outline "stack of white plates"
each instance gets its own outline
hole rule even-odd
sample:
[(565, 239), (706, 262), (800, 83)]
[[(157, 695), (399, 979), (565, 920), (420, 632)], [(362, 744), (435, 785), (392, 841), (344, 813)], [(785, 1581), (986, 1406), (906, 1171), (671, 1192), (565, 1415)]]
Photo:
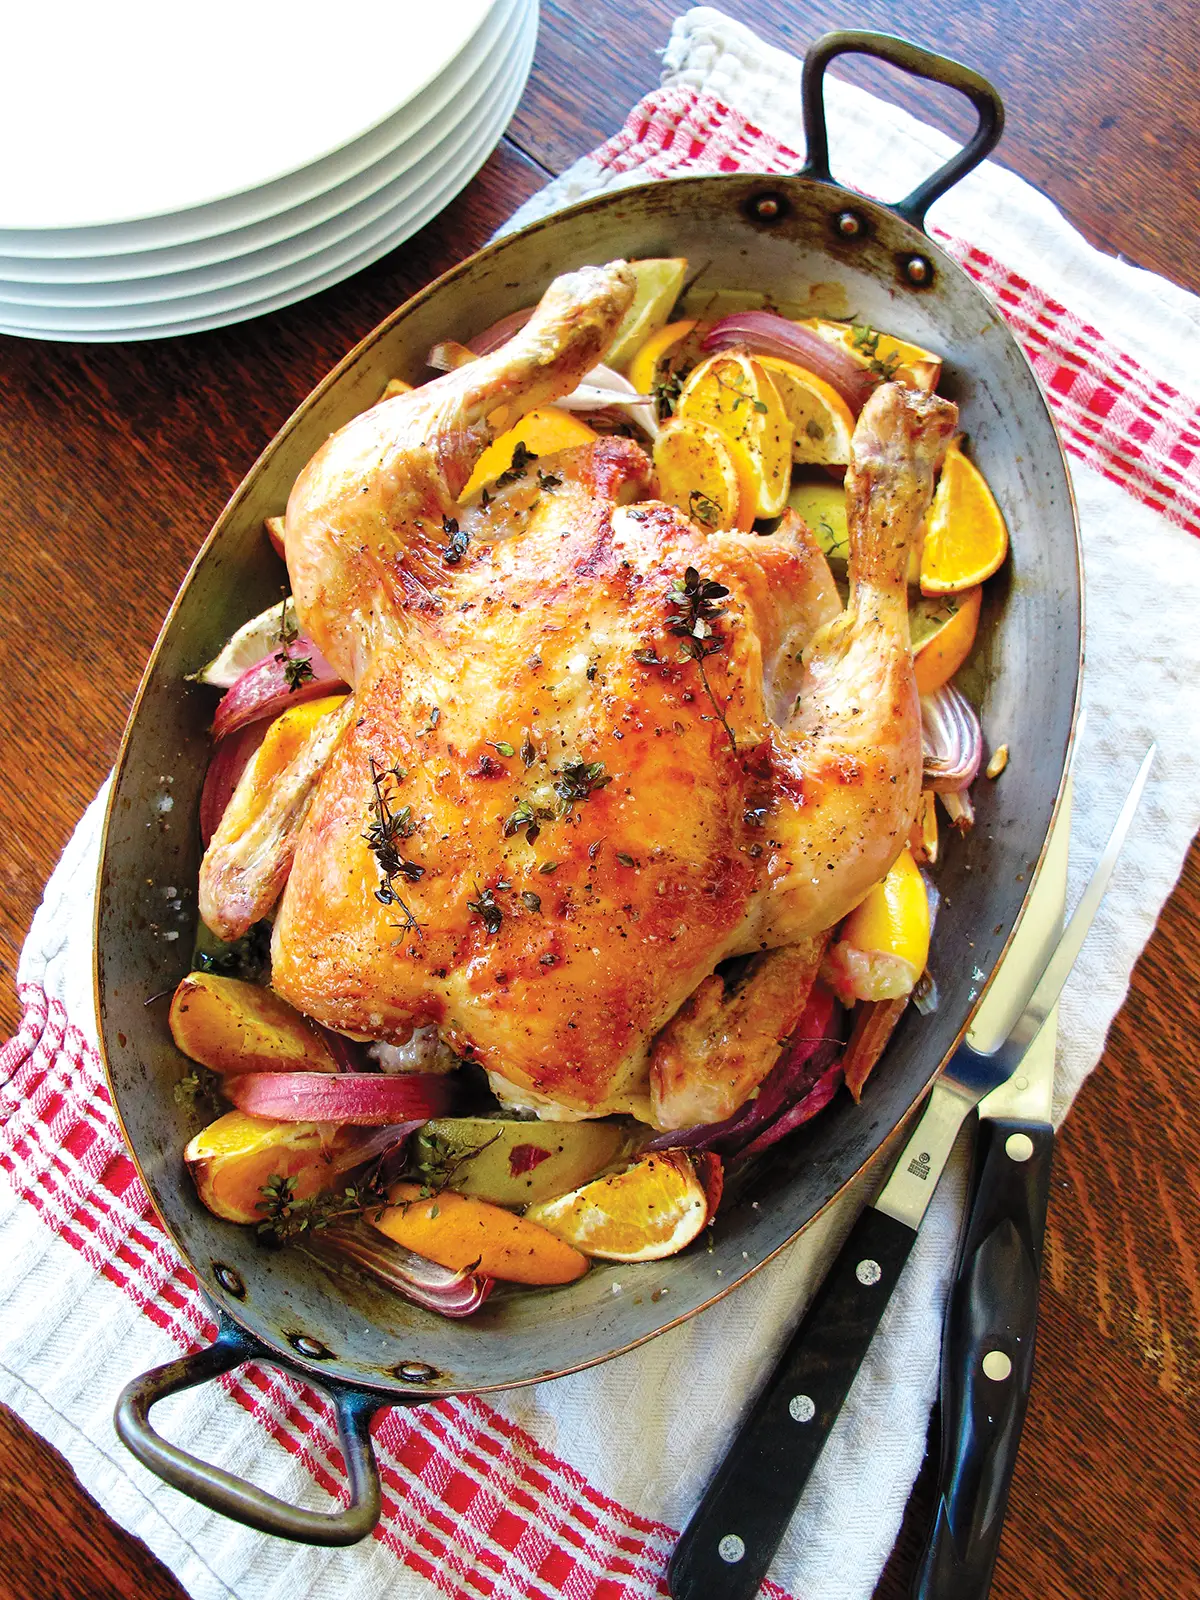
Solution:
[(108, 342), (165, 337), (219, 327), (282, 307), (336, 283), (390, 251), (436, 215), (479, 169), (500, 139), (525, 86), (537, 36), (537, 0), (332, 0), (326, 7), (281, 7), (268, 0), (127, 0), (60, 0), (60, 4), (16, 8), (6, 20), (6, 83), (0, 113), (0, 310), (0, 332), (41, 339)]

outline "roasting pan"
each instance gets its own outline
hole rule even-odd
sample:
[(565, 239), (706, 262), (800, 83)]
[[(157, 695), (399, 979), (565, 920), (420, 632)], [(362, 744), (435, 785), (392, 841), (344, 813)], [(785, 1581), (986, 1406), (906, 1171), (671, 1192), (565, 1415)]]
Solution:
[[(1004, 111), (994, 88), (970, 69), (885, 35), (837, 32), (812, 47), (803, 70), (808, 163), (798, 176), (721, 175), (660, 181), (590, 199), (485, 248), (416, 295), (364, 340), (314, 391), (263, 452), (215, 524), (170, 610), (135, 699), (116, 767), (102, 846), (95, 928), (97, 1002), (105, 1066), (124, 1135), (158, 1213), (213, 1306), (220, 1333), (212, 1346), (130, 1382), (117, 1407), (117, 1428), (136, 1456), (168, 1482), (209, 1506), (267, 1532), (322, 1544), (348, 1544), (366, 1535), (379, 1517), (379, 1483), (367, 1428), (379, 1407), (546, 1381), (629, 1350), (732, 1292), (831, 1202), (913, 1109), (962, 1034), (1012, 936), (1039, 867), (1072, 739), (1081, 668), (1081, 561), (1074, 503), (1062, 449), (1040, 386), (996, 308), (924, 231), (925, 208), (982, 160), (1000, 136)], [(671, 255), (704, 264), (711, 284), (793, 298), (815, 283), (840, 283), (855, 315), (945, 356), (943, 384), (1010, 525), (1012, 560), (988, 586), (976, 655), (984, 728), (1011, 751), (1003, 782), (977, 784), (975, 829), (950, 843), (937, 878), (944, 897), (930, 957), (942, 1001), (930, 1017), (908, 1010), (858, 1107), (846, 1097), (769, 1152), (734, 1188), (711, 1241), (664, 1262), (596, 1267), (569, 1287), (496, 1295), (471, 1319), (453, 1323), (294, 1249), (267, 1251), (251, 1230), (220, 1221), (199, 1204), (181, 1156), (199, 1121), (171, 1090), (188, 1066), (169, 1035), (166, 998), (189, 967), (199, 857), (198, 802), (209, 750), (212, 693), (185, 680), (245, 620), (277, 599), (286, 574), (262, 534), (263, 517), (283, 512), (293, 479), (328, 435), (375, 401), (391, 376), (420, 381), (431, 344), (470, 335), (538, 297), (554, 275), (590, 261)], [(334, 1401), (350, 1484), (350, 1506), (327, 1514), (289, 1506), (166, 1442), (150, 1424), (151, 1404), (256, 1358), (316, 1383)], [(845, 52), (869, 55), (962, 92), (977, 108), (980, 123), (969, 144), (903, 202), (883, 206), (833, 183), (821, 87), (828, 62)], [(182, 898), (181, 911), (164, 910), (168, 886)]]

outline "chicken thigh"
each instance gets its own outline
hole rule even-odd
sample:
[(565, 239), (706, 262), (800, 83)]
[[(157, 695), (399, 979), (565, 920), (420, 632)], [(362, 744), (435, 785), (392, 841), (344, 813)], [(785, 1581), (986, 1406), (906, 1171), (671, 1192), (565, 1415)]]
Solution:
[(272, 944), (273, 987), (308, 1015), (347, 1035), (400, 1042), (432, 1022), (459, 1052), (483, 1063), (501, 1097), (554, 1117), (628, 1112), (652, 1122), (689, 1097), (651, 1093), (651, 1049), (656, 1036), (725, 958), (805, 943), (840, 919), (887, 869), (908, 833), (921, 785), (920, 721), (908, 637), (904, 572), (956, 414), (952, 404), (890, 383), (862, 411), (848, 481), (851, 541), (850, 604), (839, 615), (822, 557), (802, 524), (786, 517), (772, 535), (706, 533), (652, 496), (653, 469), (638, 444), (612, 437), (538, 460), (519, 453), (493, 496), (467, 508), (456, 503), (500, 406), (517, 414), (566, 394), (601, 356), (633, 294), (630, 268), (617, 262), (556, 279), (529, 324), (496, 352), (354, 419), (321, 448), (295, 485), (286, 514), (286, 555), (302, 627), (354, 687), (315, 786), (310, 765), (291, 782), (313, 786), (303, 808), (289, 802), (271, 877), (218, 830), (201, 873), (205, 918), (228, 937), (269, 908), (290, 858)]

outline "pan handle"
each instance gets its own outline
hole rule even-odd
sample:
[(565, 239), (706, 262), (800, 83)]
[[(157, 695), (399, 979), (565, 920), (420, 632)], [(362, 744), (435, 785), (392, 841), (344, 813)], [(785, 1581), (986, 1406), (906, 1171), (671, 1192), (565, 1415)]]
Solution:
[(833, 31), (816, 40), (805, 56), (802, 81), (803, 113), (808, 158), (801, 175), (832, 184), (824, 100), (824, 77), (827, 66), (836, 57), (848, 53), (872, 56), (919, 78), (948, 85), (969, 99), (978, 112), (978, 126), (969, 142), (903, 200), (890, 205), (889, 209), (923, 232), (927, 208), (984, 160), (1000, 139), (1004, 124), (1004, 106), (997, 91), (982, 75), (957, 62), (890, 35), (866, 31)]
[[(117, 1401), (114, 1420), (119, 1437), (143, 1465), (168, 1484), (211, 1509), (262, 1532), (314, 1545), (347, 1546), (369, 1535), (381, 1515), (380, 1478), (368, 1431), (373, 1416), (383, 1403), (376, 1394), (330, 1379), (319, 1385), (333, 1402), (349, 1483), (350, 1504), (343, 1510), (327, 1514), (293, 1506), (216, 1466), (203, 1461), (164, 1439), (153, 1427), (148, 1416), (153, 1405), (165, 1397), (221, 1376), (253, 1358), (284, 1366), (275, 1353), (220, 1313), (217, 1339), (206, 1348), (147, 1372), (127, 1385)], [(312, 1383), (311, 1373), (287, 1367)]]

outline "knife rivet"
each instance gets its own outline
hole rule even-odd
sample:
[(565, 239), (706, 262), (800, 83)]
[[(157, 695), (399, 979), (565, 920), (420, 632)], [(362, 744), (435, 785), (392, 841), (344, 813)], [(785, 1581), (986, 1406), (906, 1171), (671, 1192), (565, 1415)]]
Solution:
[(812, 1420), (815, 1415), (816, 1409), (813, 1399), (805, 1394), (799, 1394), (791, 1398), (788, 1407), (789, 1414), (797, 1423), (806, 1423)]
[(878, 1283), (882, 1276), (882, 1269), (877, 1261), (867, 1258), (858, 1263), (855, 1270), (856, 1277), (860, 1284), (869, 1287)]
[(1022, 1163), (1028, 1160), (1034, 1152), (1033, 1140), (1026, 1134), (1022, 1132), (1017, 1132), (1010, 1135), (1006, 1141), (1005, 1150), (1008, 1157), (1015, 1162)]
[(735, 1564), (743, 1558), (745, 1553), (745, 1545), (743, 1540), (735, 1534), (727, 1534), (720, 1541), (718, 1545), (718, 1553), (727, 1564)]
[(1000, 1350), (991, 1350), (985, 1354), (982, 1363), (982, 1369), (985, 1376), (994, 1382), (1002, 1382), (1010, 1376), (1012, 1369), (1012, 1362), (1008, 1355)]

